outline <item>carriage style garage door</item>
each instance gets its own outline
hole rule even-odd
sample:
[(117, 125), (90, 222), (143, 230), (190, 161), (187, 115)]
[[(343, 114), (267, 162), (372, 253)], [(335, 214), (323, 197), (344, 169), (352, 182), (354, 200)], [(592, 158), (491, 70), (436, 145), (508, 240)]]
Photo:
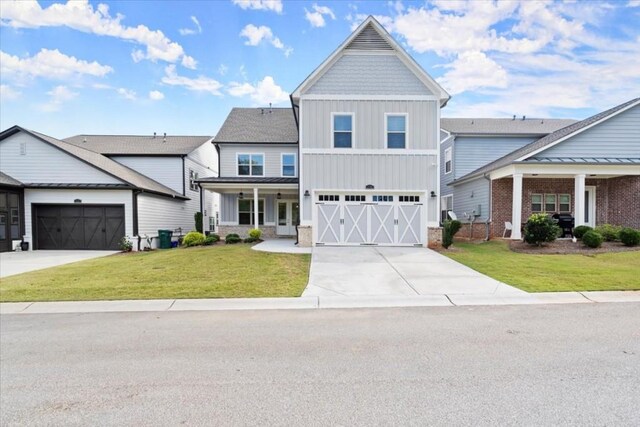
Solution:
[(358, 194), (354, 193), (342, 194), (319, 194), (316, 200), (315, 223), (314, 227), (317, 231), (316, 244), (325, 245), (376, 245), (399, 246), (422, 246), (425, 238), (422, 225), (425, 213), (422, 201), (423, 197), (416, 194)]
[(125, 235), (124, 206), (106, 205), (77, 205), (34, 205), (34, 222), (36, 234), (35, 239), (35, 249), (46, 249), (75, 250), (79, 249), (96, 250), (119, 250), (119, 240)]

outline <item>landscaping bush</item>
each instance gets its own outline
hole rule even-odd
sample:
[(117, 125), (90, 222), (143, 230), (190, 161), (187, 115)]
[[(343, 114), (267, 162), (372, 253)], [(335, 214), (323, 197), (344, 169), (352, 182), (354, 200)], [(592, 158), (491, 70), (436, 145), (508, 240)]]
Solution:
[(204, 243), (205, 246), (211, 245), (219, 241), (220, 239), (219, 235), (215, 234), (211, 234), (207, 236), (206, 237)]
[(262, 230), (255, 228), (256, 229), (251, 229), (248, 234), (249, 234), (249, 238), (255, 239), (253, 240), (255, 241), (260, 240), (262, 234)]
[(232, 233), (225, 236), (225, 243), (228, 244), (233, 244), (241, 242), (242, 240), (239, 236), (238, 234)]
[(200, 212), (196, 212), (194, 215), (195, 225), (196, 231), (198, 231), (200, 233), (204, 232), (203, 231), (203, 214)]
[(456, 220), (446, 220), (443, 224), (443, 238), (442, 244), (445, 249), (449, 248), (453, 243), (453, 239), (455, 235), (460, 229), (462, 225), (460, 221)]
[(204, 234), (201, 233), (196, 231), (191, 231), (185, 235), (182, 241), (182, 244), (187, 247), (198, 246), (203, 245), (205, 242), (205, 238)]
[(596, 248), (600, 247), (604, 240), (604, 238), (601, 234), (594, 230), (590, 230), (585, 233), (582, 238), (583, 243), (587, 246), (591, 248)]
[(622, 228), (619, 233), (619, 237), (622, 243), (626, 246), (635, 246), (640, 245), (640, 230), (635, 230), (631, 228)]
[(560, 231), (560, 227), (556, 224), (550, 216), (544, 213), (532, 214), (525, 225), (523, 238), (525, 242), (534, 245), (541, 246), (543, 243), (555, 241)]
[(595, 231), (599, 233), (607, 242), (619, 240), (619, 235), (621, 228), (620, 226), (616, 226), (609, 224), (605, 224), (596, 226)]
[(128, 252), (132, 251), (133, 245), (130, 239), (126, 236), (125, 236), (120, 240), (119, 245), (120, 249), (124, 252)]
[(573, 229), (573, 236), (577, 238), (578, 239), (582, 239), (583, 235), (588, 231), (593, 230), (592, 227), (585, 225), (581, 225), (576, 227)]
[(243, 240), (244, 243), (253, 243), (258, 241), (260, 240), (253, 237), (248, 237)]

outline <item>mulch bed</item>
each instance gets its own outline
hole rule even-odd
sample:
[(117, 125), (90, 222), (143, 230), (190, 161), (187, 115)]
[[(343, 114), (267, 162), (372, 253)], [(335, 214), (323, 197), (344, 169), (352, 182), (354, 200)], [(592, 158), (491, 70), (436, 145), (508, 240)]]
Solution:
[(548, 243), (540, 247), (530, 245), (522, 241), (513, 241), (509, 242), (510, 251), (531, 254), (576, 254), (591, 255), (603, 253), (634, 251), (640, 251), (640, 247), (628, 247), (619, 242), (603, 242), (601, 248), (590, 248), (586, 246), (580, 241), (573, 243), (572, 240), (565, 240), (563, 239)]

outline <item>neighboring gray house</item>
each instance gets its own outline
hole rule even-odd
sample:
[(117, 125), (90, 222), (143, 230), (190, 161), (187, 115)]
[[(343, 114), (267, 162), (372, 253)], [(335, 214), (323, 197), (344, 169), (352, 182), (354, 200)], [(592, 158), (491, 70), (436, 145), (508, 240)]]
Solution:
[(437, 228), (439, 223), (439, 154), (440, 110), (450, 97), (393, 39), (373, 17), (369, 17), (291, 94), (292, 110), (233, 109), (214, 141), (220, 150), (220, 177), (200, 180), (202, 187), (221, 193), (221, 234), (233, 231), (243, 233), (257, 224), (269, 235), (298, 235), (300, 245), (428, 245), (428, 227)]
[(22, 240), (30, 244), (30, 249), (118, 249), (120, 240), (126, 235), (133, 241), (135, 250), (146, 246), (146, 236), (153, 238), (152, 246), (156, 245), (157, 229), (182, 230), (183, 233), (195, 228), (194, 214), (201, 210), (214, 210), (211, 194), (201, 199), (201, 191), (195, 182), (201, 176), (215, 175), (216, 154), (209, 137), (98, 136), (83, 135), (64, 141), (16, 126), (0, 132), (0, 250), (11, 250)]
[[(522, 137), (520, 146), (511, 138), (493, 143), (493, 137), (484, 144), (476, 138), (461, 139), (460, 135), (467, 134), (469, 126), (462, 127), (458, 119), (443, 120), (443, 128), (449, 127), (453, 134), (442, 141), (443, 163), (442, 177), (451, 189), (445, 190), (454, 194), (451, 208), (460, 219), (465, 220), (464, 214), (478, 214), (476, 221), (490, 224), (489, 235), (502, 236), (507, 222), (513, 226), (512, 239), (521, 239), (521, 226), (532, 213), (568, 214), (575, 218), (575, 225), (595, 226), (603, 223), (640, 228), (640, 126), (640, 97), (578, 122), (569, 123), (541, 138)], [(450, 150), (453, 138), (453, 169), (449, 178), (444, 151)], [(545, 132), (564, 123), (545, 119)], [(522, 125), (536, 128), (534, 119), (530, 124)], [(476, 238), (483, 231), (475, 231)], [(502, 122), (497, 128), (507, 125)], [(517, 127), (516, 120), (512, 126)]]

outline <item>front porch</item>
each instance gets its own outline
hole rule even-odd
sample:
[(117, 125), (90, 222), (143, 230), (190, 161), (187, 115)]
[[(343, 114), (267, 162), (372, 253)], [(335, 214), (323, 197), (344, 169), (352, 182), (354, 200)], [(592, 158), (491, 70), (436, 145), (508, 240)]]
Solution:
[(297, 178), (206, 178), (198, 182), (204, 190), (220, 193), (220, 212), (216, 226), (218, 234), (223, 238), (228, 234), (234, 233), (246, 238), (250, 230), (256, 228), (262, 230), (262, 239), (288, 238), (296, 237), (296, 227), (299, 222), (299, 202)]
[(574, 218), (575, 226), (586, 225), (593, 227), (603, 224), (612, 224), (640, 229), (640, 170), (633, 175), (619, 174), (578, 173), (574, 174), (544, 173), (543, 169), (539, 173), (514, 173), (491, 181), (491, 202), (492, 236), (497, 237), (503, 236), (506, 222), (512, 223), (513, 227), (510, 237), (515, 240), (522, 239), (521, 228), (532, 213), (542, 212), (552, 214), (569, 214)]

